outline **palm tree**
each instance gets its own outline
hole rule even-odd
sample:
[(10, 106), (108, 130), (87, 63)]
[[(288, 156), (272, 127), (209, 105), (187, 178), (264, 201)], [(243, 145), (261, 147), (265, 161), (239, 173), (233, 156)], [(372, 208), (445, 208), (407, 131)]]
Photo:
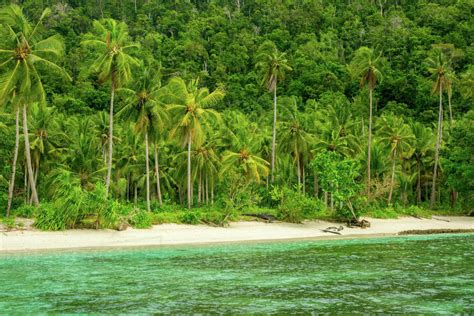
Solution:
[(378, 122), (380, 141), (390, 145), (390, 157), (392, 161), (390, 188), (388, 199), (388, 204), (391, 204), (394, 185), (396, 163), (397, 159), (408, 158), (411, 156), (413, 151), (412, 144), (414, 137), (408, 124), (405, 124), (402, 118), (391, 115), (383, 115)]
[(192, 202), (192, 188), (191, 181), (192, 177), (191, 160), (191, 152), (193, 144), (199, 147), (204, 141), (206, 137), (206, 130), (211, 128), (212, 121), (220, 121), (220, 115), (215, 110), (208, 108), (220, 102), (224, 98), (225, 94), (223, 90), (219, 88), (211, 92), (206, 88), (198, 88), (199, 80), (193, 80), (187, 85), (179, 76), (171, 79), (166, 87), (167, 91), (165, 100), (169, 105), (169, 109), (170, 117), (175, 120), (172, 128), (170, 132), (170, 138), (177, 138), (178, 142), (187, 147), (187, 188), (188, 208), (191, 208)]
[(276, 138), (277, 107), (277, 87), (278, 81), (282, 81), (284, 79), (286, 71), (291, 71), (291, 69), (286, 58), (286, 53), (279, 52), (274, 43), (266, 40), (258, 49), (256, 68), (262, 73), (262, 83), (271, 93), (272, 91), (274, 96), (273, 117), (272, 144), (271, 169), (271, 181), (274, 181), (275, 172)]
[(235, 152), (229, 151), (223, 155), (222, 161), (222, 165), (221, 174), (225, 174), (227, 172), (232, 168), (237, 168), (238, 170), (243, 176), (248, 183), (254, 182), (259, 183), (263, 175), (264, 176), (268, 176), (268, 163), (266, 160), (259, 157), (253, 154), (246, 148), (242, 148), (239, 152)]
[(308, 158), (310, 146), (313, 141), (312, 137), (305, 129), (302, 124), (302, 119), (297, 107), (297, 104), (295, 98), (289, 98), (288, 102), (289, 102), (288, 106), (284, 108), (286, 110), (288, 119), (284, 122), (280, 137), (281, 143), (280, 150), (292, 156), (297, 169), (298, 191), (302, 185), (302, 175), (304, 175), (304, 163)]
[(370, 167), (371, 163), (372, 131), (372, 120), (373, 98), (373, 92), (376, 86), (377, 82), (382, 76), (379, 68), (382, 61), (380, 53), (377, 57), (373, 50), (367, 47), (361, 47), (356, 51), (349, 67), (352, 76), (356, 78), (360, 79), (360, 87), (367, 85), (369, 90), (369, 115), (368, 138), (368, 144), (367, 155), (368, 159), (367, 164), (367, 197), (370, 201), (371, 171)]
[(62, 41), (57, 34), (43, 39), (40, 31), (44, 18), (49, 15), (50, 9), (45, 9), (36, 24), (32, 25), (25, 16), (18, 5), (10, 5), (0, 10), (0, 21), (2, 25), (2, 34), (4, 47), (0, 48), (0, 65), (2, 72), (0, 79), (0, 102), (4, 102), (10, 96), (14, 94), (16, 99), (15, 103), (21, 104), (23, 120), (23, 130), (25, 145), (25, 152), (28, 174), (28, 179), (31, 189), (33, 202), (37, 207), (39, 203), (33, 172), (28, 129), (28, 106), (34, 102), (45, 103), (45, 92), (42, 82), (42, 74), (46, 73), (55, 72), (70, 80), (69, 74), (51, 60), (57, 60), (62, 54), (64, 49)]
[(142, 67), (140, 76), (135, 82), (132, 89), (120, 89), (130, 95), (125, 101), (125, 106), (118, 112), (118, 116), (124, 117), (135, 123), (134, 128), (135, 133), (142, 135), (144, 139), (145, 145), (146, 185), (146, 194), (147, 210), (150, 211), (150, 181), (149, 158), (149, 136), (157, 134), (155, 131), (162, 129), (167, 115), (166, 109), (159, 100), (160, 96), (163, 92), (160, 81), (151, 68)]
[(138, 61), (128, 53), (138, 46), (129, 42), (127, 25), (123, 22), (118, 22), (112, 19), (102, 19), (104, 20), (92, 22), (96, 35), (96, 39), (85, 40), (81, 44), (100, 51), (100, 55), (94, 62), (91, 67), (92, 71), (98, 74), (98, 78), (101, 82), (110, 81), (111, 85), (111, 90), (109, 116), (108, 156), (106, 183), (106, 191), (108, 195), (111, 179), (113, 155), (113, 125), (114, 103), (115, 91), (130, 80), (132, 76), (131, 69), (133, 65), (138, 65)]
[(413, 158), (416, 165), (417, 183), (416, 189), (417, 203), (421, 203), (421, 188), (422, 174), (421, 174), (423, 165), (430, 154), (435, 145), (435, 141), (434, 136), (431, 129), (425, 126), (421, 123), (412, 121), (410, 124), (413, 135), (414, 135), (413, 150), (412, 158)]
[(61, 140), (67, 138), (66, 134), (59, 129), (58, 122), (58, 118), (60, 117), (56, 111), (55, 108), (42, 106), (41, 104), (35, 103), (31, 108), (31, 130), (33, 137), (31, 143), (31, 150), (33, 169), (34, 174), (35, 186), (38, 184), (38, 176), (42, 165), (47, 166), (45, 163), (49, 161), (55, 161), (50, 157), (59, 157), (63, 150), (59, 144)]
[[(12, 170), (11, 179), (9, 183), (8, 198), (6, 213), (6, 216), (9, 217), (10, 212), (12, 204), (14, 188), (15, 184), (16, 168), (18, 156), (19, 147), (20, 133), (20, 127), (19, 123), (20, 115), (20, 105), (13, 102), (15, 99), (15, 94), (13, 94), (12, 103), (12, 106), (16, 108), (15, 111), (15, 140), (14, 155), (12, 165)], [(0, 122), (0, 127), (2, 127), (1, 124)]]
[(447, 91), (450, 79), (448, 74), (449, 70), (449, 65), (444, 55), (440, 50), (436, 50), (433, 54), (435, 56), (427, 58), (426, 62), (428, 70), (434, 80), (432, 90), (432, 94), (437, 93), (439, 94), (439, 107), (438, 118), (437, 135), (435, 151), (434, 172), (433, 170), (432, 186), (430, 202), (430, 208), (434, 207), (436, 195), (436, 184), (439, 160), (439, 155), (442, 138), (443, 105), (442, 104), (443, 91)]

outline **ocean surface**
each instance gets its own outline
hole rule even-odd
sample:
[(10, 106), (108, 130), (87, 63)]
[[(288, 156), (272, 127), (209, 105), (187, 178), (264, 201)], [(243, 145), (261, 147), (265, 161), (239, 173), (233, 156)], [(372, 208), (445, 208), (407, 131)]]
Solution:
[(273, 314), (341, 313), (345, 314), (374, 313), (474, 314), (474, 234), (465, 234), (342, 240), (281, 242), (127, 249), (42, 252), (0, 255), (0, 314), (74, 313), (183, 314)]

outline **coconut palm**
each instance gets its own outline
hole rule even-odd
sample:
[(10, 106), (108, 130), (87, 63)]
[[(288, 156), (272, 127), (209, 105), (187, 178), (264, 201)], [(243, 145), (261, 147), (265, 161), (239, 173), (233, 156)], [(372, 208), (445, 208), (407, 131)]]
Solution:
[(390, 184), (390, 189), (388, 197), (388, 204), (391, 204), (394, 185), (396, 164), (398, 159), (409, 158), (413, 152), (412, 144), (414, 140), (414, 136), (408, 124), (404, 123), (403, 119), (399, 117), (391, 115), (383, 115), (377, 123), (379, 128), (378, 133), (381, 142), (390, 145), (390, 157), (392, 161)]
[(310, 147), (313, 142), (312, 136), (307, 132), (302, 124), (302, 119), (297, 107), (297, 104), (295, 98), (290, 98), (286, 100), (288, 104), (284, 109), (286, 113), (285, 117), (289, 118), (284, 121), (279, 138), (281, 143), (280, 148), (281, 151), (288, 154), (292, 157), (297, 169), (298, 188), (300, 189), (302, 182), (302, 176), (304, 173), (304, 164), (308, 159), (310, 152)]
[(366, 85), (368, 86), (369, 94), (369, 117), (368, 136), (367, 159), (368, 157), (367, 166), (367, 197), (370, 201), (371, 173), (371, 160), (372, 138), (372, 120), (373, 98), (373, 92), (376, 86), (378, 80), (382, 78), (379, 68), (382, 61), (381, 54), (376, 56), (373, 50), (367, 47), (361, 47), (356, 51), (349, 67), (350, 74), (354, 77), (360, 79), (360, 86), (362, 87)]
[(90, 47), (99, 51), (100, 55), (91, 66), (91, 70), (98, 75), (98, 79), (102, 82), (110, 81), (111, 89), (109, 115), (109, 127), (107, 165), (106, 190), (108, 195), (111, 179), (113, 155), (113, 120), (115, 91), (129, 81), (132, 76), (132, 67), (138, 65), (138, 61), (130, 55), (131, 51), (138, 46), (129, 43), (128, 30), (127, 25), (122, 22), (118, 22), (112, 19), (102, 19), (104, 20), (92, 22), (96, 38), (85, 40), (81, 43), (86, 47)]
[(4, 103), (10, 96), (15, 95), (15, 104), (19, 104), (22, 108), (24, 141), (29, 183), (31, 188), (33, 202), (37, 207), (39, 203), (33, 172), (28, 129), (28, 106), (34, 102), (45, 103), (45, 92), (42, 81), (42, 74), (54, 72), (70, 80), (67, 73), (53, 61), (58, 59), (63, 53), (63, 42), (57, 34), (43, 39), (40, 31), (43, 21), (50, 13), (50, 9), (45, 9), (36, 24), (31, 24), (23, 13), (22, 9), (16, 5), (10, 5), (0, 10), (0, 21), (2, 31), (1, 35), (3, 40), (0, 50), (0, 103)]
[(273, 183), (275, 174), (276, 144), (276, 134), (277, 112), (277, 88), (278, 82), (283, 80), (286, 72), (292, 70), (287, 61), (285, 53), (279, 52), (274, 43), (267, 41), (260, 46), (257, 55), (257, 59), (256, 68), (261, 72), (262, 80), (262, 84), (271, 92), (273, 92), (274, 101), (273, 110), (273, 119), (272, 142), (271, 169), (271, 180)]
[(413, 152), (412, 157), (416, 166), (417, 182), (416, 189), (417, 203), (421, 203), (421, 189), (422, 173), (423, 165), (430, 156), (433, 149), (435, 145), (435, 138), (431, 129), (425, 126), (421, 123), (412, 121), (410, 124), (411, 129), (414, 136), (414, 140), (412, 144), (413, 148)]
[[(12, 206), (13, 194), (15, 184), (16, 168), (18, 156), (20, 136), (20, 127), (19, 123), (20, 119), (20, 105), (12, 101), (12, 106), (17, 109), (14, 110), (15, 114), (15, 140), (14, 155), (12, 165), (12, 170), (11, 179), (9, 183), (8, 195), (8, 199), (6, 213), (7, 218), (10, 214), (11, 206)], [(2, 125), (0, 121), (0, 128), (5, 128), (6, 130), (6, 125)], [(14, 96), (11, 101), (15, 100)]]
[(125, 101), (124, 105), (117, 115), (134, 122), (134, 132), (140, 135), (144, 138), (145, 148), (146, 182), (146, 199), (148, 212), (150, 210), (150, 179), (149, 156), (149, 139), (151, 135), (155, 135), (157, 131), (163, 128), (164, 122), (167, 118), (167, 114), (165, 106), (160, 101), (160, 95), (163, 95), (163, 90), (159, 79), (151, 68), (142, 67), (139, 79), (138, 77), (131, 89), (120, 89), (129, 95)]
[(448, 90), (450, 79), (448, 73), (450, 71), (448, 63), (443, 53), (439, 50), (435, 50), (432, 57), (427, 58), (426, 62), (428, 70), (434, 80), (432, 90), (432, 94), (438, 93), (439, 97), (439, 107), (438, 116), (437, 135), (435, 151), (434, 169), (433, 171), (432, 186), (430, 202), (430, 208), (434, 207), (436, 195), (436, 185), (439, 159), (439, 155), (442, 138), (443, 107), (442, 101), (443, 97), (443, 92)]
[(243, 176), (245, 180), (249, 183), (254, 182), (259, 183), (262, 177), (268, 176), (268, 162), (264, 159), (263, 159), (252, 153), (246, 148), (242, 148), (239, 152), (233, 152), (229, 151), (223, 155), (222, 161), (222, 165), (221, 174), (225, 174), (227, 172), (232, 168), (236, 168)]
[(171, 79), (166, 87), (167, 91), (165, 100), (169, 105), (169, 113), (171, 118), (174, 119), (170, 133), (170, 139), (174, 138), (181, 144), (187, 147), (187, 188), (188, 208), (191, 208), (192, 202), (192, 188), (191, 181), (192, 177), (191, 160), (192, 145), (199, 146), (204, 143), (206, 136), (206, 131), (212, 129), (211, 123), (220, 120), (220, 114), (211, 108), (209, 108), (222, 100), (225, 94), (223, 90), (219, 88), (211, 92), (206, 88), (198, 88), (199, 80), (193, 80), (187, 85), (182, 78), (176, 77)]
[(61, 140), (67, 138), (66, 134), (59, 129), (58, 122), (59, 116), (55, 108), (42, 106), (36, 103), (31, 108), (31, 126), (30, 130), (32, 135), (31, 146), (31, 151), (35, 185), (37, 185), (40, 168), (43, 164), (47, 168), (46, 162), (53, 161), (52, 157), (59, 157), (64, 150), (61, 147)]

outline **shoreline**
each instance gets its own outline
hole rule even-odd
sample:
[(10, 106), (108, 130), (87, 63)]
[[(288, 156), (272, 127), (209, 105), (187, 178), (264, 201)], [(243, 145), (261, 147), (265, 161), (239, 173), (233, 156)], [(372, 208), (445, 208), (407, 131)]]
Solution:
[(340, 235), (323, 232), (327, 227), (341, 225), (337, 223), (322, 221), (311, 221), (300, 224), (295, 224), (280, 222), (271, 223), (255, 222), (233, 222), (227, 227), (214, 227), (203, 225), (190, 225), (168, 224), (156, 225), (148, 229), (128, 229), (124, 231), (104, 230), (71, 230), (52, 232), (46, 232), (34, 230), (25, 230), (5, 232), (0, 232), (0, 254), (24, 253), (53, 250), (59, 251), (72, 250), (93, 250), (123, 248), (135, 248), (179, 246), (202, 246), (206, 245), (263, 242), (277, 242), (307, 240), (320, 240), (372, 238), (398, 236), (401, 232), (413, 230), (423, 231), (427, 230), (474, 230), (474, 217), (438, 217), (430, 219), (422, 219), (410, 217), (404, 217), (397, 219), (380, 219), (366, 218), (371, 224), (371, 228), (349, 228), (345, 226)]

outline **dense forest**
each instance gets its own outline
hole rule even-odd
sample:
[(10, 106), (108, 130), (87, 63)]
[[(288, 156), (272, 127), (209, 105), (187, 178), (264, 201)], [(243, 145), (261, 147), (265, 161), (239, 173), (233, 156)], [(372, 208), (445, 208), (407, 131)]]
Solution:
[(42, 229), (63, 229), (73, 227), (117, 227), (124, 223), (143, 228), (154, 223), (175, 222), (220, 224), (248, 213), (270, 215), (293, 222), (314, 218), (415, 215), (437, 212), (468, 213), (474, 204), (474, 0), (177, 0), (173, 1), (125, 0), (46, 0), (2, 1), (0, 5), (0, 205), (2, 215), (36, 217), (36, 226)]

